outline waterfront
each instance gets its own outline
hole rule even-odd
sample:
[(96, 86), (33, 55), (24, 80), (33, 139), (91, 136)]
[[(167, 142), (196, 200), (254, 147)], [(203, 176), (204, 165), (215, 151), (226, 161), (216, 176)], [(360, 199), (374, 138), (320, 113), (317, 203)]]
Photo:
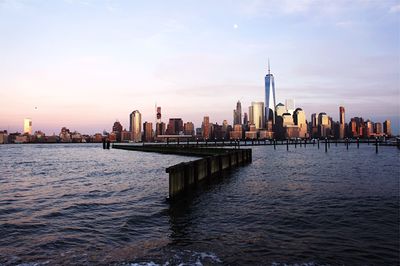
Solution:
[(275, 150), (269, 146), (253, 147), (253, 164), (235, 170), (220, 180), (198, 191), (183, 203), (170, 205), (165, 201), (168, 191), (168, 178), (164, 168), (177, 163), (195, 158), (117, 150), (102, 150), (98, 144), (56, 145), (0, 145), (0, 236), (0, 264), (9, 265), (27, 263), (52, 264), (115, 264), (148, 263), (173, 265), (182, 263), (223, 264), (236, 265), (261, 264), (358, 265), (399, 265), (399, 150), (393, 147), (381, 147), (379, 154), (375, 154), (374, 146), (361, 145), (359, 150), (353, 145), (347, 150), (343, 145), (331, 147), (327, 153), (314, 147), (291, 149), (288, 153), (283, 145)]

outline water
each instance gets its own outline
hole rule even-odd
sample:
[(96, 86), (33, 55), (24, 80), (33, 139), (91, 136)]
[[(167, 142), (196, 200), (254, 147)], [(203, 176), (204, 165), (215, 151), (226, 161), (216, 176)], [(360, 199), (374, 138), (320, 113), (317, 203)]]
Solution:
[(285, 146), (278, 146), (275, 152), (272, 147), (253, 147), (253, 164), (234, 170), (218, 180), (204, 186), (184, 201), (171, 205), (165, 201), (168, 191), (168, 178), (165, 167), (195, 158), (118, 150), (103, 150), (96, 144), (39, 145), (0, 145), (0, 265), (259, 265), (399, 265), (399, 179), (400, 173), (399, 150), (392, 147), (381, 147), (378, 155), (373, 146), (361, 145), (359, 150), (353, 145), (347, 150), (342, 144), (338, 147), (332, 145), (328, 153), (311, 146), (293, 148), (288, 153)]

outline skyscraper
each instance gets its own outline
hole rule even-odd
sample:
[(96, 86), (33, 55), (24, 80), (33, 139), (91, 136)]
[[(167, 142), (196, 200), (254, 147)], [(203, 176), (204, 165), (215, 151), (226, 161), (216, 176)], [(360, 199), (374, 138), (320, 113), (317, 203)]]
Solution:
[[(268, 61), (268, 73), (265, 77), (265, 105), (266, 113), (265, 117), (268, 119), (270, 116), (270, 112), (271, 110), (275, 110), (276, 102), (275, 91), (274, 78), (273, 74), (270, 73), (270, 68), (269, 59)], [(275, 117), (276, 116), (272, 115), (272, 123), (275, 124)]]
[(130, 124), (131, 140), (135, 142), (139, 142), (142, 140), (141, 131), (141, 125), (142, 127), (141, 120), (141, 114), (137, 109), (130, 114)]
[(383, 130), (385, 134), (386, 135), (390, 137), (392, 135), (391, 126), (391, 121), (389, 120), (385, 120), (383, 124)]
[(202, 126), (202, 135), (203, 139), (209, 139), (210, 137), (211, 130), (210, 129), (209, 117), (208, 116), (204, 116)]
[(145, 121), (147, 122), (143, 123), (143, 128), (144, 132), (143, 136), (143, 140), (147, 142), (151, 142), (153, 139), (153, 131), (152, 124), (153, 123)]
[(161, 119), (162, 115), (161, 114), (161, 107), (159, 106), (157, 107), (156, 108), (156, 121), (157, 123), (161, 123)]
[(291, 114), (292, 115), (294, 114), (295, 108), (295, 100), (293, 99), (287, 99), (285, 100), (286, 112)]
[(249, 107), (250, 119), (250, 124), (251, 124), (255, 125), (256, 129), (261, 129), (265, 128), (265, 124), (264, 103), (262, 102), (252, 102), (252, 104), (250, 108)]
[(186, 122), (188, 123), (184, 123), (184, 134), (186, 135), (190, 135), (194, 136), (195, 134), (194, 124), (191, 122)]
[(183, 133), (183, 120), (180, 118), (170, 118), (167, 127), (166, 134), (171, 135), (179, 135), (182, 131)]
[(32, 133), (32, 120), (29, 118), (25, 118), (24, 121), (24, 133), (28, 133), (30, 136)]
[(241, 103), (242, 102), (238, 101), (236, 107), (236, 108), (233, 112), (233, 122), (234, 126), (236, 124), (242, 124), (242, 114)]
[(345, 108), (342, 106), (340, 106), (339, 109), (339, 137), (340, 139), (344, 139), (345, 135)]
[(305, 113), (301, 108), (297, 108), (294, 112), (293, 116), (294, 124), (298, 126), (299, 128), (299, 137), (302, 138), (306, 138), (307, 136), (307, 128), (306, 117)]

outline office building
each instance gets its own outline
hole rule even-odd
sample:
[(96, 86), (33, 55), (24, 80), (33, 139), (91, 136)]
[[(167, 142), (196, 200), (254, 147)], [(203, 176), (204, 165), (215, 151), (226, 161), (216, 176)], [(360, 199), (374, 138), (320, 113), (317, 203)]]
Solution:
[(330, 129), (331, 129), (330, 125), (330, 121), (329, 116), (324, 112), (322, 112), (318, 114), (318, 136), (321, 137), (327, 137), (331, 134)]
[(238, 124), (242, 124), (242, 112), (241, 103), (242, 102), (238, 101), (236, 107), (236, 108), (233, 112), (233, 123), (234, 125)]
[(280, 103), (275, 107), (275, 113), (277, 117), (280, 116), (282, 116), (285, 112), (286, 114), (286, 106), (284, 104)]
[(202, 138), (205, 140), (210, 139), (211, 135), (211, 126), (209, 121), (209, 117), (208, 116), (204, 116), (202, 124)]
[(31, 135), (32, 133), (32, 120), (29, 118), (25, 118), (24, 121), (24, 128), (23, 126), (24, 130), (23, 133), (26, 134), (27, 134)]
[(305, 112), (300, 108), (296, 108), (293, 115), (293, 121), (296, 126), (298, 126), (299, 130), (299, 137), (302, 138), (307, 138), (308, 136), (307, 131), (307, 125)]
[(167, 126), (166, 133), (168, 135), (178, 135), (183, 132), (183, 120), (180, 118), (170, 118)]
[[(265, 117), (270, 118), (270, 114), (271, 110), (275, 110), (276, 103), (274, 77), (272, 73), (271, 75), (269, 60), (268, 61), (268, 73), (265, 77), (265, 113), (266, 111)], [(275, 122), (275, 117), (276, 116), (272, 115), (272, 123), (274, 126)]]
[(379, 136), (383, 135), (382, 124), (381, 122), (376, 122), (374, 125), (374, 133)]
[(243, 124), (246, 128), (248, 126), (249, 118), (248, 119), (248, 115), (245, 111), (244, 113), (243, 120)]
[(156, 121), (157, 123), (161, 123), (161, 119), (162, 115), (161, 114), (161, 107), (159, 106), (157, 107), (156, 108)]
[(256, 125), (255, 126), (257, 130), (266, 128), (265, 127), (265, 115), (264, 110), (265, 112), (264, 106), (264, 102), (252, 102), (251, 106), (249, 108), (249, 112), (250, 124)]
[(290, 113), (292, 116), (295, 110), (295, 100), (293, 99), (286, 99), (285, 101), (286, 113)]
[(383, 124), (383, 131), (385, 135), (389, 137), (392, 136), (391, 123), (391, 121), (389, 120), (385, 120)]
[(142, 140), (141, 125), (142, 127), (141, 118), (141, 114), (137, 109), (130, 114), (130, 124), (131, 140), (135, 142), (139, 142)]
[(154, 141), (153, 140), (153, 131), (152, 124), (153, 123), (145, 121), (147, 122), (143, 123), (143, 141), (148, 142)]
[(235, 140), (239, 140), (243, 138), (243, 130), (242, 125), (238, 124), (236, 126), (235, 124), (232, 131), (230, 131), (230, 139)]
[(123, 128), (120, 122), (119, 121), (115, 121), (117, 122), (114, 122), (112, 129), (112, 133), (114, 133), (116, 138), (116, 141), (120, 142), (121, 140), (121, 133), (123, 129)]
[(184, 124), (184, 133), (185, 135), (189, 135), (193, 136), (195, 135), (195, 131), (194, 124), (192, 122), (188, 122)]
[(365, 125), (364, 137), (369, 138), (373, 136), (374, 134), (374, 127), (373, 123), (369, 120), (367, 120), (364, 125)]
[(345, 137), (345, 108), (341, 106), (339, 108), (339, 137), (340, 139), (344, 139)]

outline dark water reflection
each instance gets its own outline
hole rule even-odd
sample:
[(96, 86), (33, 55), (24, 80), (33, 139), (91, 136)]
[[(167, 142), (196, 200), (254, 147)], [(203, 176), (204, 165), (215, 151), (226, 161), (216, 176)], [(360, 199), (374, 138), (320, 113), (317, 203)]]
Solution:
[(0, 236), (0, 264), (11, 265), (26, 263), (53, 264), (71, 264), (176, 265), (180, 264), (269, 265), (297, 264), (314, 265), (399, 265), (399, 151), (393, 148), (382, 148), (377, 156), (373, 147), (367, 145), (345, 151), (345, 147), (331, 147), (328, 153), (312, 147), (294, 149), (289, 152), (282, 146), (275, 151), (269, 147), (257, 147), (253, 149), (253, 164), (235, 170), (193, 192), (183, 201), (170, 205), (164, 201), (169, 189), (165, 167), (191, 158), (116, 150), (104, 151), (97, 145), (0, 145)]

